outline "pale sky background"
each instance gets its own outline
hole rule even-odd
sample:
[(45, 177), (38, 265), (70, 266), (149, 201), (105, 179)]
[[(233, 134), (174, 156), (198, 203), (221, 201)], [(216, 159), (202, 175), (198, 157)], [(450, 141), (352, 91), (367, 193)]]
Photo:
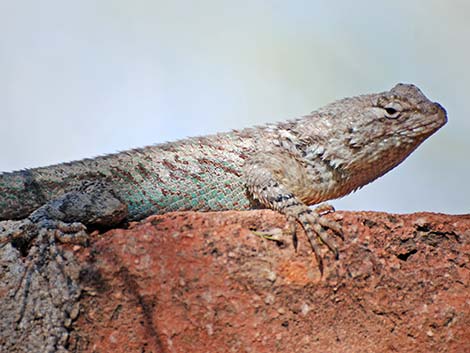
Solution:
[(470, 213), (470, 103), (470, 1), (465, 0), (323, 1), (240, 1), (200, 0), (196, 1), (46, 0), (40, 1), (0, 0), (0, 171), (8, 171), (78, 159), (190, 136), (205, 134), (290, 118), (305, 114), (341, 97), (388, 90), (398, 82), (415, 83), (431, 99), (440, 102), (448, 111), (449, 122), (401, 165), (377, 181), (352, 195), (332, 202), (337, 209), (374, 210), (397, 212), (433, 211), (451, 213)]

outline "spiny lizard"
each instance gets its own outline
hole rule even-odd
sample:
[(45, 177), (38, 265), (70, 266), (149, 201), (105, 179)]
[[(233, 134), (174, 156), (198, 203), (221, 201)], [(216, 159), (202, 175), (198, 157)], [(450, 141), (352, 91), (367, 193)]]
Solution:
[(73, 235), (77, 238), (85, 235), (86, 227), (111, 227), (127, 221), (139, 220), (149, 215), (183, 210), (204, 211), (240, 210), (254, 208), (271, 208), (286, 215), (292, 230), (298, 222), (303, 227), (322, 269), (319, 243), (323, 242), (337, 255), (337, 248), (333, 240), (328, 237), (328, 229), (341, 234), (340, 226), (307, 206), (343, 196), (371, 182), (399, 164), (422, 142), (446, 123), (446, 113), (442, 106), (428, 100), (415, 85), (397, 84), (391, 91), (342, 99), (298, 119), (251, 128), (155, 145), (100, 157), (45, 167), (0, 174), (0, 220), (11, 220), (0, 224), (0, 239), (8, 240), (25, 236), (31, 238), (40, 229), (50, 229), (63, 239)]

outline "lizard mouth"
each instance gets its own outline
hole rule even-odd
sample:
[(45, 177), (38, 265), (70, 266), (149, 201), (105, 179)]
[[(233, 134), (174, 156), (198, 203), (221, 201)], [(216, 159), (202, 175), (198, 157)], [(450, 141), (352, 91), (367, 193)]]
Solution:
[(431, 135), (447, 123), (447, 114), (445, 109), (438, 103), (433, 103), (431, 108), (434, 114), (429, 118), (420, 124), (416, 125), (410, 125), (403, 128), (395, 132), (394, 134), (414, 136), (415, 137), (421, 137), (426, 138)]

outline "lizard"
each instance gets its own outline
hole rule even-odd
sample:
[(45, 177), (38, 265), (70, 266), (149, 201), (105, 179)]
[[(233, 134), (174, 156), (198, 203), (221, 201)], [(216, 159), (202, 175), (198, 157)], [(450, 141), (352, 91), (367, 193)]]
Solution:
[[(0, 222), (0, 238), (4, 242), (22, 238), (30, 239), (41, 229), (52, 230), (59, 239), (86, 239), (87, 228), (112, 227), (126, 222), (140, 220), (152, 214), (161, 214), (173, 211), (215, 211), (266, 208), (275, 210), (285, 215), (290, 229), (294, 232), (299, 223), (306, 235), (322, 272), (321, 244), (325, 244), (338, 258), (338, 249), (335, 241), (327, 234), (332, 232), (342, 236), (341, 226), (327, 217), (319, 210), (308, 207), (349, 194), (378, 178), (399, 164), (426, 139), (447, 122), (447, 113), (440, 104), (429, 100), (415, 85), (399, 83), (388, 91), (341, 99), (307, 115), (286, 121), (205, 136), (189, 138), (61, 164), (0, 174)], [(335, 210), (327, 204), (326, 209)]]

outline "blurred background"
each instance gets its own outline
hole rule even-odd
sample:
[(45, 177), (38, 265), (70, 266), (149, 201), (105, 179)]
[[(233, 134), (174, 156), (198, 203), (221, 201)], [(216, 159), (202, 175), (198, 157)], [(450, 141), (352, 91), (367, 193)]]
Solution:
[(331, 203), (338, 209), (377, 210), (396, 212), (433, 211), (451, 213), (470, 213), (470, 136), (470, 106), (467, 102), (470, 92), (470, 2), (464, 0), (388, 1), (361, 0), (350, 2), (333, 0), (249, 1), (230, 1), (210, 0), (188, 1), (57, 0), (33, 1), (0, 1), (0, 172), (58, 163), (196, 135), (206, 134), (297, 117), (342, 97), (388, 90), (398, 82), (415, 83), (431, 99), (440, 102), (448, 111), (449, 123), (428, 140), (400, 166), (359, 192)]

